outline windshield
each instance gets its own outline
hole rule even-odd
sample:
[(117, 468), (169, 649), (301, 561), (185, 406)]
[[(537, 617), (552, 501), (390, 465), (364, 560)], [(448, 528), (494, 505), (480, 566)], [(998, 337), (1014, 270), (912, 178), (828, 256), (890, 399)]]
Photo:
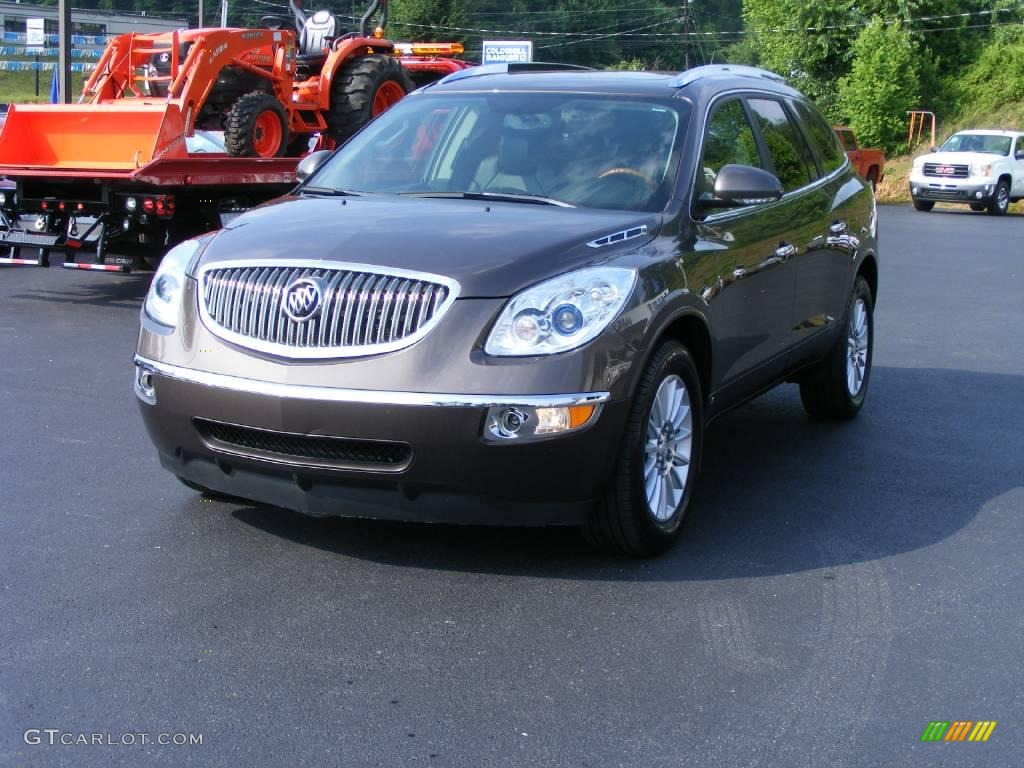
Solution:
[(626, 97), (556, 93), (443, 93), (417, 95), (406, 99), (380, 117), (343, 147), (310, 181), (310, 186), (355, 192), (449, 197), (494, 196), (516, 201), (533, 201), (597, 208), (660, 211), (671, 197), (687, 103), (658, 104)]
[(1011, 138), (1003, 136), (990, 134), (956, 134), (947, 140), (940, 150), (948, 152), (972, 152), (987, 153), (999, 155), (1008, 155), (1010, 150)]

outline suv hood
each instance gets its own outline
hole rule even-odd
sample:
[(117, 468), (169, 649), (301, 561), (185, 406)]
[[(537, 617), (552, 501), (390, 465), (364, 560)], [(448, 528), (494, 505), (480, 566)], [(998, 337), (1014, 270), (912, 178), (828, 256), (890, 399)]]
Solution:
[[(505, 298), (546, 278), (635, 250), (656, 235), (661, 222), (660, 214), (600, 210), (475, 200), (367, 196), (316, 198), (286, 197), (252, 210), (232, 222), (212, 239), (199, 263), (269, 259), (319, 259), (422, 271), (456, 279), (461, 285), (461, 297)], [(594, 249), (586, 245), (590, 241), (646, 224), (646, 236)]]
[(934, 152), (919, 157), (920, 163), (936, 163), (945, 165), (986, 164), (993, 164), (1002, 160), (1006, 160), (1007, 156), (978, 152)]

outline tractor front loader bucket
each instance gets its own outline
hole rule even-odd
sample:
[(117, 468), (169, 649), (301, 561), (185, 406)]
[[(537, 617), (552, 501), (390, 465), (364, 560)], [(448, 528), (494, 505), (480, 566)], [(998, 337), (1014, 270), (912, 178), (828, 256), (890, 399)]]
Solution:
[(79, 170), (134, 170), (157, 158), (187, 158), (184, 119), (178, 104), (171, 102), (124, 101), (98, 104), (60, 105), (11, 105), (0, 138), (0, 167)]

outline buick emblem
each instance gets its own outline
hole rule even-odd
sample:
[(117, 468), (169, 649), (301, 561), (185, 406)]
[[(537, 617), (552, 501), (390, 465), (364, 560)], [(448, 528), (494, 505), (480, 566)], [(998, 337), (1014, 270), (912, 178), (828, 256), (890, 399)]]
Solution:
[(316, 316), (322, 309), (322, 289), (318, 280), (311, 278), (300, 278), (290, 283), (285, 290), (284, 297), (284, 310), (288, 317), (297, 322), (306, 321)]

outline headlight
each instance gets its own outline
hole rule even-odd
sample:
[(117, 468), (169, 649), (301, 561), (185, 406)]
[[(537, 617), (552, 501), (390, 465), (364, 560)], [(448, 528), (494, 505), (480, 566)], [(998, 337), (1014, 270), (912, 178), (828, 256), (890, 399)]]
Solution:
[(162, 259), (148, 291), (144, 305), (145, 312), (152, 320), (171, 328), (176, 326), (187, 271), (193, 259), (202, 251), (209, 239), (194, 239), (185, 241), (171, 249)]
[(595, 338), (614, 320), (631, 294), (636, 280), (636, 271), (628, 268), (599, 267), (583, 269), (551, 279), (523, 291), (508, 302), (492, 329), (485, 345), (485, 353), (497, 356), (527, 356), (559, 353), (579, 347)]
[(972, 175), (983, 177), (990, 177), (992, 174), (992, 164), (975, 164), (971, 166)]

